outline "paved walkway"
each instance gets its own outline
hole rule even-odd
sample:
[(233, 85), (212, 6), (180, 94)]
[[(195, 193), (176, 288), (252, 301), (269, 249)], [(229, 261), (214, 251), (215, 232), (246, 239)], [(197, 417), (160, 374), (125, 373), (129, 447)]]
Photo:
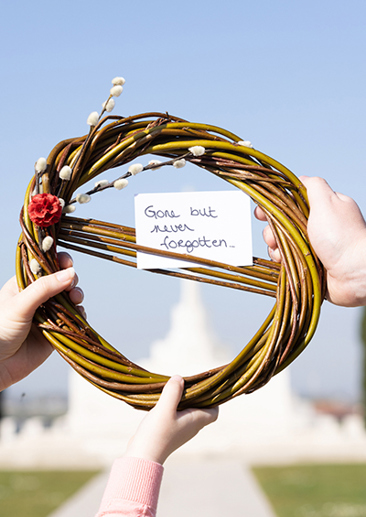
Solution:
[[(229, 515), (234, 515), (238, 517), (276, 517), (253, 477), (249, 469), (238, 460), (213, 459), (195, 460), (184, 458), (173, 458), (167, 462), (165, 470), (159, 499), (158, 512), (158, 517), (202, 517), (225, 517)], [(48, 517), (93, 517), (98, 509), (102, 494), (108, 478), (108, 473), (102, 473), (92, 480), (60, 508)]]

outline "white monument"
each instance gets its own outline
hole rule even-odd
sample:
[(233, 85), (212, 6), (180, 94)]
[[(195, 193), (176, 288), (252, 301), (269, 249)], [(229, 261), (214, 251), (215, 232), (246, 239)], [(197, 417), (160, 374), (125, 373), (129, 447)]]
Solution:
[[(205, 429), (193, 440), (182, 449), (182, 453), (234, 453), (240, 450), (250, 450), (255, 445), (261, 447), (270, 440), (272, 444), (276, 441), (288, 439), (294, 424), (294, 401), (291, 393), (288, 371), (285, 370), (266, 387), (251, 395), (244, 395), (224, 404), (220, 408), (220, 417), (215, 424)], [(152, 343), (149, 357), (136, 362), (151, 371), (172, 375), (176, 373), (183, 375), (191, 375), (229, 362), (233, 358), (229, 349), (218, 342), (208, 321), (208, 317), (200, 296), (199, 283), (192, 281), (182, 281), (180, 301), (171, 311), (171, 325), (165, 338)], [(84, 448), (94, 452), (98, 451), (105, 456), (109, 454), (116, 455), (116, 450), (123, 450), (145, 412), (135, 410), (124, 403), (104, 394), (72, 371), (70, 375), (69, 406), (65, 424), (68, 433), (81, 439)]]

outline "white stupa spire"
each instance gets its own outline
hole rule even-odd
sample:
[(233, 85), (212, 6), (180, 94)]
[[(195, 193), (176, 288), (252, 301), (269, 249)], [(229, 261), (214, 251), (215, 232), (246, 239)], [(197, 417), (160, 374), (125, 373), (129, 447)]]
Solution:
[[(215, 425), (209, 426), (183, 448), (183, 453), (192, 454), (196, 457), (201, 454), (217, 454), (231, 452), (237, 454), (243, 451), (246, 458), (256, 454), (262, 458), (275, 453), (277, 444), (287, 451), (293, 437), (298, 438), (298, 430), (303, 418), (303, 410), (291, 393), (288, 368), (270, 381), (268, 385), (252, 394), (238, 397), (220, 407), (220, 417)], [(184, 279), (181, 283), (179, 302), (171, 309), (170, 325), (165, 337), (152, 343), (149, 358), (137, 360), (137, 364), (155, 373), (171, 375), (178, 374), (185, 376), (201, 373), (207, 370), (230, 362), (235, 354), (220, 345), (216, 339), (200, 295), (200, 283)], [(78, 447), (75, 458), (86, 452), (106, 461), (111, 461), (119, 454), (123, 454), (125, 447), (145, 413), (137, 411), (128, 405), (98, 390), (71, 369), (70, 377), (69, 409), (60, 432), (61, 439), (74, 440)], [(67, 445), (69, 452), (70, 444), (68, 440)]]
[(142, 363), (151, 371), (155, 370), (165, 374), (172, 374), (176, 373), (187, 375), (200, 372), (227, 362), (230, 360), (227, 349), (220, 346), (208, 321), (207, 314), (201, 299), (199, 285), (197, 281), (182, 280), (180, 300), (177, 305), (173, 307), (171, 314), (171, 326), (165, 338), (154, 342), (151, 347), (150, 358)]

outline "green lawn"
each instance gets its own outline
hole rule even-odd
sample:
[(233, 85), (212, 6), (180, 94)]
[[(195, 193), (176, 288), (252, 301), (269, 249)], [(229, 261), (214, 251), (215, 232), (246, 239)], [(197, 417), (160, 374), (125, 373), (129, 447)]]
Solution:
[(267, 496), (278, 517), (366, 517), (366, 464), (331, 464), (327, 465), (298, 465), (282, 467), (257, 467), (253, 469), (255, 475)]
[(86, 471), (0, 471), (0, 517), (45, 517), (79, 489), (96, 474), (96, 472)]

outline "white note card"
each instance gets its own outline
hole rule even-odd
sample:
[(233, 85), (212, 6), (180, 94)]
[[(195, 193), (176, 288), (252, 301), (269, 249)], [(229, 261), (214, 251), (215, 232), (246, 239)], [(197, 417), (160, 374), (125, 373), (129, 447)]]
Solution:
[[(136, 240), (137, 244), (160, 250), (168, 251), (217, 261), (236, 266), (252, 265), (252, 242), (250, 198), (245, 193), (239, 191), (160, 193), (139, 194), (135, 196), (135, 210)], [(137, 252), (137, 268), (142, 269), (169, 269), (193, 267), (199, 265), (189, 261), (164, 257), (143, 252)]]

